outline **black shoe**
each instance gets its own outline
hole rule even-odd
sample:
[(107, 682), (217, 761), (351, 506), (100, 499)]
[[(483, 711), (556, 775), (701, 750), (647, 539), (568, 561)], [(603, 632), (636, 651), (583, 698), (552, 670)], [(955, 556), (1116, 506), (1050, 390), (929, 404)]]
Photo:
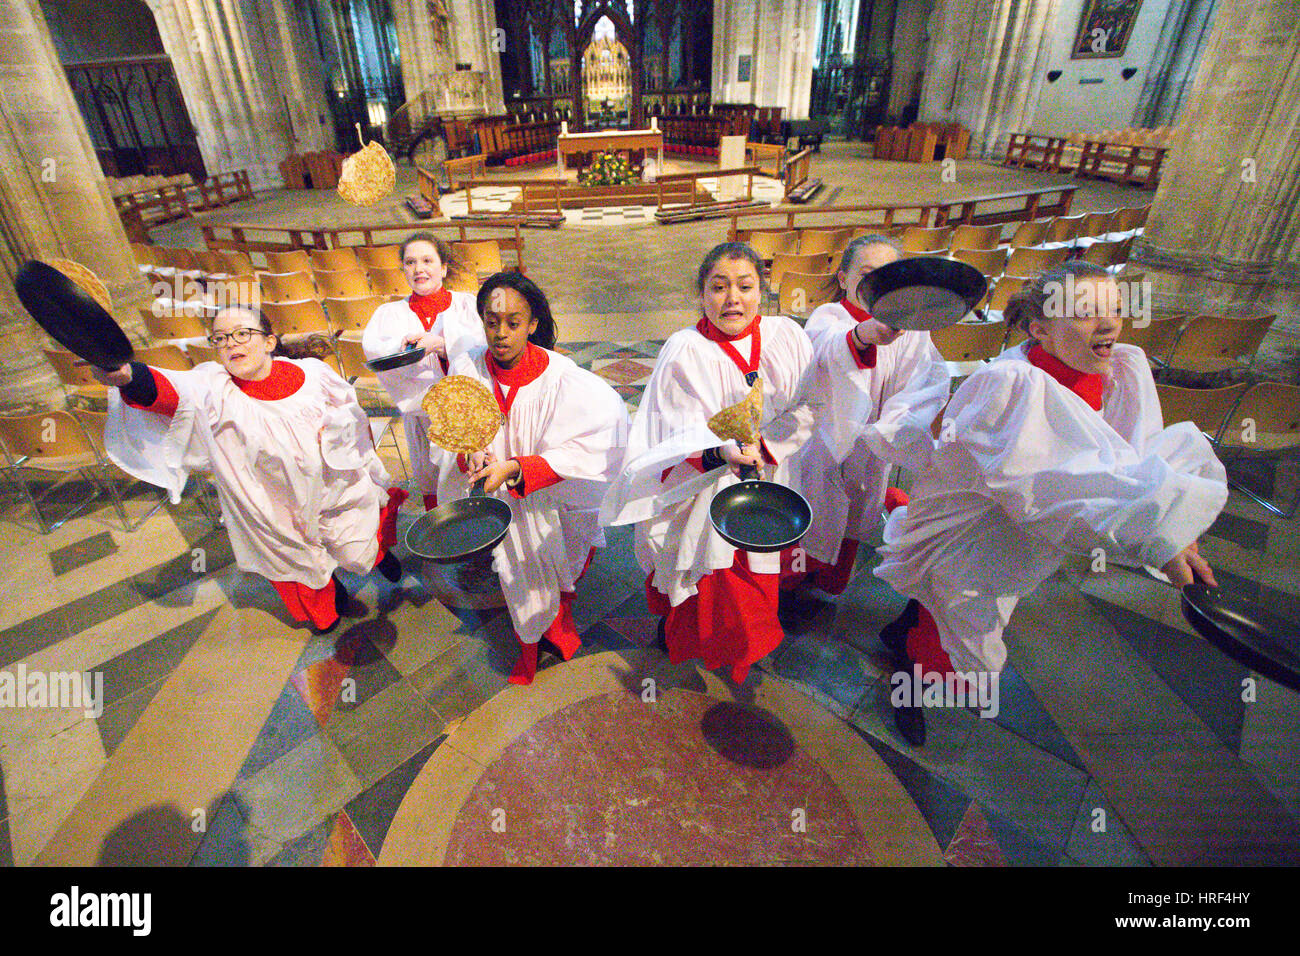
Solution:
[(914, 599), (909, 599), (903, 611), (898, 618), (885, 626), (879, 633), (879, 639), (885, 647), (895, 658), (905, 654), (907, 633), (918, 623), (920, 606), (918, 601)]
[[(890, 702), (896, 728), (902, 737), (913, 747), (923, 747), (926, 740), (926, 731), (924, 707), (916, 702), (906, 705), (895, 705), (891, 692)], [(894, 656), (894, 673), (902, 672), (909, 683), (912, 679), (912, 663), (904, 652)]]
[(657, 629), (656, 646), (665, 654), (669, 654), (666, 636), (666, 618), (661, 617), (658, 622)]
[(334, 595), (334, 606), (337, 614), (342, 616), (348, 607), (350, 602), (350, 594), (335, 573), (332, 577), (335, 586)]
[(386, 553), (384, 559), (378, 563), (376, 567), (387, 580), (394, 583), (399, 582), (403, 574), (403, 570), (398, 558), (391, 551)]

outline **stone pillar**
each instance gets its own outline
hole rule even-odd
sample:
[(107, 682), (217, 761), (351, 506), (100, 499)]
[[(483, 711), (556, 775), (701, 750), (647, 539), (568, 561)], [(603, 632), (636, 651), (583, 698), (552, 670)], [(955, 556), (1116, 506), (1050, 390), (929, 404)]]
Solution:
[[(246, 169), (255, 188), (281, 188), (278, 165), (296, 146), (280, 75), (299, 60), (295, 48), (282, 45), (285, 37), (279, 30), (269, 33), (263, 28), (261, 4), (248, 0), (145, 0), (153, 12), (164, 48), (170, 59), (197, 135), (198, 144), (209, 174)], [(310, 28), (285, 6), (285, 0), (268, 0), (276, 7), (275, 14), (294, 24), (299, 35), (310, 36)]]
[(931, 46), (927, 58), (919, 119), (923, 121), (957, 121), (971, 130), (971, 156), (986, 157), (998, 155), (1009, 133), (1025, 130), (1031, 125), (1042, 73), (1047, 69), (1060, 0), (937, 0), (930, 21)]
[(1294, 383), (1298, 374), (1296, 352), (1300, 339), (1300, 6), (1290, 0), (1221, 0), (1195, 82), (1180, 119), (1181, 132), (1168, 154), (1145, 233), (1134, 245), (1129, 262), (1152, 282), (1154, 310), (1243, 315), (1278, 314), (1279, 318), (1260, 352), (1259, 371)]
[[(469, 63), (472, 70), (485, 72), (486, 100), (484, 107), (488, 115), (505, 113), (500, 60), (505, 42), (505, 31), (499, 30), (495, 17), (495, 9), (492, 0), (444, 0), (450, 19), (449, 49), (448, 54), (450, 65), (447, 69), (454, 69), (456, 63)], [(408, 97), (415, 95), (408, 89)]]
[[(746, 2), (714, 1), (712, 102), (717, 103), (751, 103), (761, 107), (781, 107), (785, 118), (806, 118), (808, 114), (817, 20), (820, 4), (814, 0), (750, 0)], [(740, 54), (751, 55), (751, 74), (748, 83), (736, 80), (737, 59)]]
[(112, 297), (118, 322), (139, 342), (144, 330), (136, 308), (151, 301), (151, 292), (140, 275), (37, 0), (0, 0), (0, 169), (0, 351), (0, 409), (11, 411), (39, 406), (62, 407), (63, 396), (54, 373), (40, 353), (46, 338), (19, 303), (12, 281), (19, 265), (29, 259), (67, 258), (83, 263), (103, 280)]

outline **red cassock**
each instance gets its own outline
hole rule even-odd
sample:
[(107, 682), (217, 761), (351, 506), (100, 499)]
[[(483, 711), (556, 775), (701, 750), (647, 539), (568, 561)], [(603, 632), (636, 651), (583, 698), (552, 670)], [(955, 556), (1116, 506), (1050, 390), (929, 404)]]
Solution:
[(791, 455), (806, 441), (813, 423), (806, 396), (813, 349), (801, 328), (787, 317), (759, 317), (738, 335), (728, 337), (706, 319), (671, 336), (664, 344), (633, 424), (626, 468), (607, 495), (600, 519), (607, 525), (634, 523), (637, 558), (647, 573), (647, 600), (652, 611), (663, 615), (670, 660), (677, 662), (699, 657), (709, 669), (729, 667), (733, 681), (744, 682), (751, 665), (777, 647), (784, 636), (777, 617), (782, 554), (745, 552), (732, 547), (714, 531), (708, 514), (713, 495), (739, 480), (728, 467), (703, 471), (702, 452), (721, 443), (707, 428), (709, 417), (745, 398), (755, 377), (762, 382), (764, 406), (760, 429), (762, 458), (773, 470), (772, 480), (789, 483)]

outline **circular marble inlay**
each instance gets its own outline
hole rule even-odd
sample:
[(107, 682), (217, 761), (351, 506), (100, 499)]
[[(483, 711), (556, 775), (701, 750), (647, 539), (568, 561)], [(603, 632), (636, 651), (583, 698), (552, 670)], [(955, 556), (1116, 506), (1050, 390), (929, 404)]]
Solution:
[(661, 693), (654, 704), (626, 692), (605, 693), (574, 703), (541, 720), (508, 745), (477, 781), (452, 826), (445, 859), (446, 864), (612, 865), (737, 863), (861, 865), (876, 862), (849, 806), (833, 780), (772, 715), (757, 709), (674, 688)]

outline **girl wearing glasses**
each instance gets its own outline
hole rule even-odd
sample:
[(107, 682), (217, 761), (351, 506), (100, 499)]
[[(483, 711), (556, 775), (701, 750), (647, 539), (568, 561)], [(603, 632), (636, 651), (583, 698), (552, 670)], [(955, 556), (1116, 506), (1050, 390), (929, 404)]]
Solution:
[(217, 353), (217, 362), (204, 362), (190, 371), (163, 371), (134, 362), (110, 372), (94, 369), (95, 378), (110, 388), (105, 443), (110, 458), (128, 473), (168, 490), (176, 502), (192, 469), (212, 472), (238, 567), (269, 579), (295, 620), (308, 621), (319, 633), (333, 629), (349, 598), (334, 572), (339, 568), (364, 576), (377, 567), (391, 582), (400, 579), (401, 565), (386, 549), (394, 543), (396, 512), (407, 493), (388, 487), (389, 479), (373, 447), (368, 422), (351, 386), (320, 360), (291, 358), (260, 311), (236, 306), (217, 313), (209, 340)]
[(401, 413), (414, 478), (424, 498), (426, 511), (437, 505), (438, 471), (431, 457), (427, 436), (430, 423), (420, 406), (427, 390), (447, 373), (449, 363), (472, 348), (485, 345), (484, 331), (475, 308), (475, 296), (443, 287), (452, 257), (447, 243), (427, 232), (416, 232), (402, 243), (400, 253), (404, 273), (413, 293), (406, 299), (385, 303), (376, 309), (362, 334), (362, 347), (369, 360), (415, 346), (424, 348), (426, 355), (419, 363), (376, 373)]

